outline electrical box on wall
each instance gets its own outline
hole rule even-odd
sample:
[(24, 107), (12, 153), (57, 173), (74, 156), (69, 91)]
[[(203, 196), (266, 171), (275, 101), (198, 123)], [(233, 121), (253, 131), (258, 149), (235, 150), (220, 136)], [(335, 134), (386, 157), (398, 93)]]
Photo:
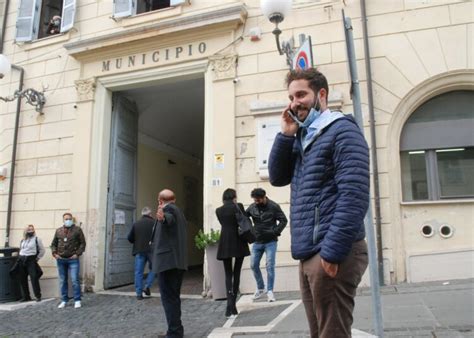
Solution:
[(281, 129), (281, 123), (278, 115), (274, 117), (259, 118), (257, 122), (257, 170), (261, 179), (268, 179), (268, 158), (275, 138), (278, 133)]

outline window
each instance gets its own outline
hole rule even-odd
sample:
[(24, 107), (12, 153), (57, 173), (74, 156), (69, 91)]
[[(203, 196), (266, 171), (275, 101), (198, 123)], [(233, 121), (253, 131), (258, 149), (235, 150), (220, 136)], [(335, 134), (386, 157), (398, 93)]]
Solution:
[(403, 201), (435, 200), (455, 198), (474, 198), (474, 91), (456, 91), (443, 94), (433, 98), (421, 105), (410, 117), (403, 128), (400, 143), (400, 149), (403, 197)]
[(117, 18), (130, 16), (134, 15), (153, 11), (176, 6), (184, 4), (187, 0), (114, 0), (114, 17)]
[(18, 15), (16, 25), (16, 36), (15, 40), (18, 42), (24, 42), (31, 41), (53, 35), (67, 32), (73, 27), (76, 5), (76, 0), (19, 0)]

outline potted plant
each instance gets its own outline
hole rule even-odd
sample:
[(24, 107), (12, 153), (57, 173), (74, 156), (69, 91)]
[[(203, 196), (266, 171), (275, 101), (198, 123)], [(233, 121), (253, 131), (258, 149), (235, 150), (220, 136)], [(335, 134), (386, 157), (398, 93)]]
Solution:
[(210, 233), (204, 233), (202, 229), (200, 229), (194, 239), (196, 247), (201, 250), (205, 249), (209, 246), (212, 246), (218, 243), (220, 238), (220, 231), (218, 230), (211, 229)]
[(220, 237), (220, 231), (218, 230), (211, 229), (209, 233), (204, 233), (201, 229), (194, 238), (195, 244), (198, 249), (205, 250), (205, 255), (207, 258), (207, 262), (208, 274), (210, 279), (211, 289), (211, 293), (214, 300), (221, 299), (225, 299), (227, 296), (225, 286), (225, 274), (222, 261), (217, 260), (217, 254), (218, 244)]

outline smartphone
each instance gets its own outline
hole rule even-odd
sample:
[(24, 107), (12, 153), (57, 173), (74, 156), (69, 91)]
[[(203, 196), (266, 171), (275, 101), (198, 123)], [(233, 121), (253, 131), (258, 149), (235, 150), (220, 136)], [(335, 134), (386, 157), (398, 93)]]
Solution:
[(287, 110), (289, 117), (290, 115), (290, 118), (298, 124), (299, 124), (299, 121), (296, 116), (294, 112), (290, 109)]

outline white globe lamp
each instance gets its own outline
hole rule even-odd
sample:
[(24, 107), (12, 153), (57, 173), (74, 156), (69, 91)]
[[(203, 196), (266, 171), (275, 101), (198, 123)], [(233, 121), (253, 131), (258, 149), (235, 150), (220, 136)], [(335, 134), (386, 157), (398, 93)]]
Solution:
[(261, 0), (261, 9), (264, 15), (272, 22), (276, 24), (282, 22), (284, 18), (288, 15), (291, 9), (292, 4), (292, 0)]
[(6, 75), (10, 73), (11, 69), (11, 64), (6, 56), (2, 54), (0, 54), (0, 79), (4, 77)]

